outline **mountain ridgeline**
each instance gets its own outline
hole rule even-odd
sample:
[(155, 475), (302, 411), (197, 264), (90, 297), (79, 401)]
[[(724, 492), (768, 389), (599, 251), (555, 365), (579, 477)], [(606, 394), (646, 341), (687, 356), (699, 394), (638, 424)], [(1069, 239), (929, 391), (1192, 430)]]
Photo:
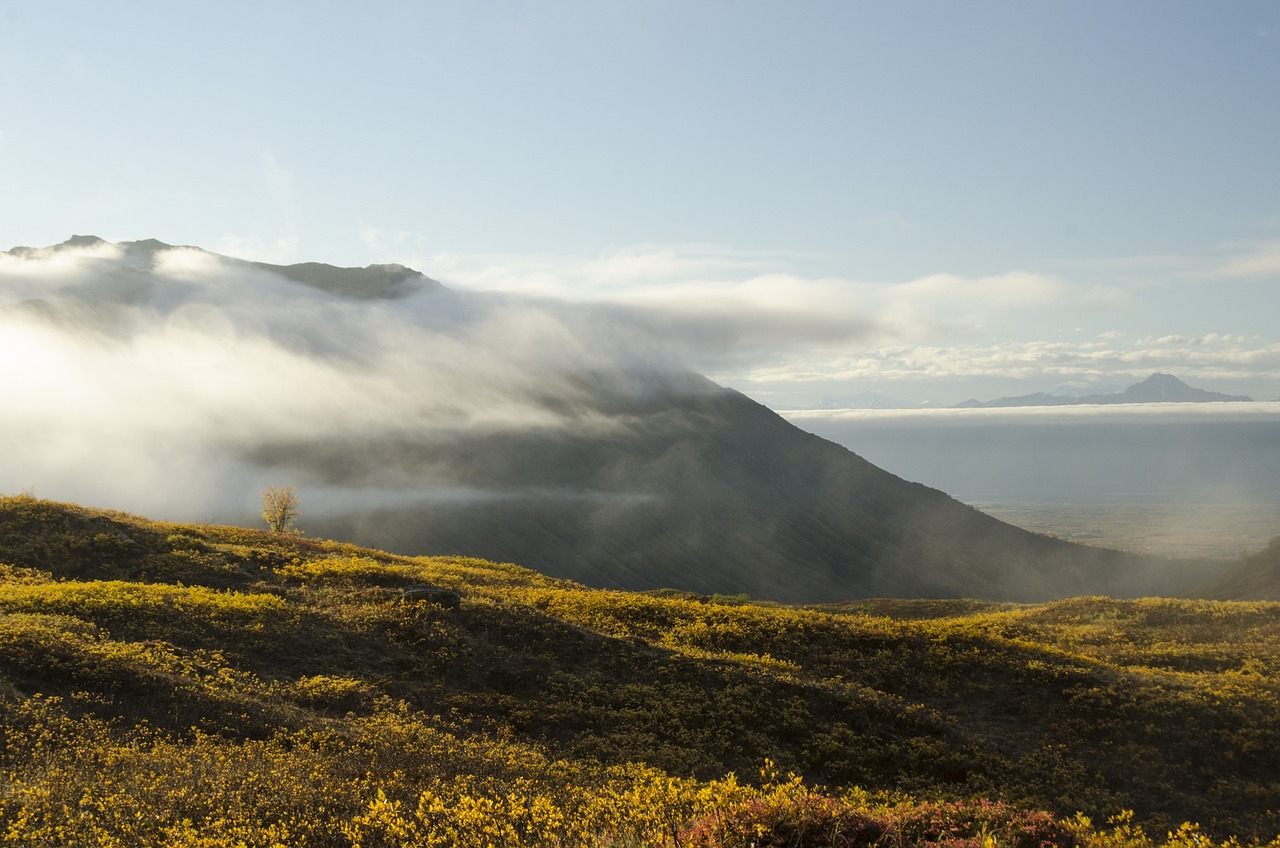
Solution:
[(630, 418), (634, 425), (604, 432), (530, 432), (499, 437), (458, 432), (449, 438), (281, 443), (260, 447), (253, 460), (280, 469), (280, 474), (318, 476), (330, 485), (359, 486), (368, 474), (389, 466), (414, 476), (438, 475), (446, 465), (463, 473), (442, 482), (512, 492), (509, 498), (439, 500), (320, 519), (310, 525), (324, 535), (411, 553), (461, 553), (521, 564), (590, 585), (637, 590), (667, 587), (796, 602), (818, 602), (857, 597), (976, 597), (1005, 600), (1032, 600), (1092, 593), (1126, 596), (1173, 593), (1205, 567), (1074, 545), (1007, 525), (930, 488), (900, 479), (838, 445), (799, 430), (760, 404), (692, 375), (670, 376), (636, 396), (597, 381), (584, 392), (603, 414)]
[[(26, 476), (4, 485), (43, 489), (44, 475), (60, 481), (62, 498), (136, 508), (193, 501), (202, 519), (255, 523), (246, 507), (265, 483), (297, 485), (307, 532), (410, 554), (462, 554), (513, 562), (595, 586), (641, 590), (665, 587), (793, 602), (828, 602), (868, 596), (958, 597), (1029, 601), (1084, 594), (1166, 595), (1207, 577), (1211, 564), (1151, 558), (1069, 544), (999, 522), (935, 490), (901, 479), (835, 444), (800, 430), (756, 402), (684, 369), (619, 313), (493, 294), (453, 291), (402, 265), (347, 269), (312, 263), (272, 267), (151, 240), (114, 244), (78, 236), (55, 248), (17, 248), (0, 268), (0, 320), (26, 329), (44, 359), (86, 363), (61, 372), (68, 383), (97, 374), (111, 384), (60, 385), (56, 404), (16, 395), (14, 424), (0, 423), (0, 436), (20, 440), (33, 431), (49, 436), (13, 460)], [(111, 422), (110, 451), (93, 449), (104, 439), (102, 419)], [(75, 445), (77, 464), (49, 447)], [(122, 500), (132, 481), (145, 481), (131, 500)]]
[(1133, 404), (1138, 403), (1195, 403), (1252, 402), (1252, 398), (1204, 390), (1190, 386), (1175, 376), (1169, 374), (1155, 373), (1141, 382), (1130, 386), (1121, 392), (1068, 396), (1040, 392), (1022, 396), (1006, 397), (986, 402), (973, 399), (956, 404), (954, 408), (997, 408), (1042, 406)]

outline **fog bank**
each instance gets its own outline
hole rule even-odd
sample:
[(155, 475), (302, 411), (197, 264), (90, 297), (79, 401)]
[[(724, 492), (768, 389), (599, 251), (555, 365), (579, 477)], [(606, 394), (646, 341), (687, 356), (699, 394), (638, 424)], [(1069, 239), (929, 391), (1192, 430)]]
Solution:
[(615, 394), (644, 395), (654, 380), (685, 379), (676, 361), (642, 329), (615, 311), (570, 307), (530, 297), (450, 291), (415, 271), (395, 265), (346, 270), (313, 265), (278, 268), (156, 242), (110, 243), (82, 236), (56, 247), (0, 252), (0, 392), (6, 408), (0, 419), (0, 438), (9, 448), (0, 459), (0, 491), (113, 507), (176, 520), (214, 520), (254, 514), (258, 491), (268, 483), (294, 482), (312, 514), (365, 505), (520, 495), (457, 484), (457, 472), (411, 479), (388, 472), (357, 492), (328, 488), (322, 479), (280, 479), (291, 470), (263, 466), (262, 447), (288, 443), (371, 441), (407, 436), (419, 441), (469, 434), (567, 430), (583, 433), (630, 426), (626, 415), (602, 408), (589, 380), (607, 384)]

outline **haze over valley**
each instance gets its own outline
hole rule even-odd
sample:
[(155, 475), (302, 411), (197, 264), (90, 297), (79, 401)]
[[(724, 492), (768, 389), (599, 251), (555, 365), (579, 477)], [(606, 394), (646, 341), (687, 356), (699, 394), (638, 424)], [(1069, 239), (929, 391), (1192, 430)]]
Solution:
[(786, 411), (781, 414), (801, 428), (857, 450), (869, 460), (904, 477), (940, 489), (999, 518), (1027, 528), (1091, 544), (1175, 556), (1235, 557), (1241, 551), (1263, 548), (1275, 534), (1280, 499), (1280, 404), (1272, 402), (1198, 405), (1168, 403), (1095, 407), (1072, 406), (926, 410), (834, 410)]

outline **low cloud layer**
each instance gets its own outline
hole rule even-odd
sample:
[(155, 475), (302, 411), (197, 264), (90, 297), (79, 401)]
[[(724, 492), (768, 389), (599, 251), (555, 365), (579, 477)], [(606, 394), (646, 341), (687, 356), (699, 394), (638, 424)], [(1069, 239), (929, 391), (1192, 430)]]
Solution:
[(748, 375), (752, 369), (785, 367), (807, 362), (825, 362), (850, 350), (869, 351), (894, 343), (916, 345), (998, 331), (1026, 316), (1057, 310), (1100, 312), (1123, 306), (1129, 298), (1123, 291), (1100, 285), (1074, 286), (1051, 275), (1019, 271), (977, 277), (940, 273), (902, 282), (870, 282), (797, 271), (818, 261), (802, 254), (735, 251), (708, 245), (673, 247), (655, 245), (633, 247), (590, 258), (435, 255), (426, 260), (443, 278), (466, 288), (540, 294), (571, 302), (622, 306), (663, 342), (681, 351), (694, 367), (727, 375)]
[[(352, 437), (375, 439), (407, 434), (421, 440), (433, 434), (607, 428), (627, 424), (597, 407), (581, 378), (590, 374), (621, 392), (643, 392), (646, 374), (676, 373), (680, 366), (638, 328), (602, 310), (566, 309), (528, 297), (453, 292), (413, 276), (408, 295), (392, 300), (339, 296), (287, 278), (266, 268), (193, 249), (142, 243), (117, 245), (86, 240), (57, 248), (0, 253), (0, 392), (6, 400), (0, 438), (9, 448), (0, 464), (0, 492), (32, 490), (40, 496), (114, 506), (182, 519), (253, 508), (258, 489), (276, 479), (244, 458), (264, 444)], [(455, 496), (456, 490), (391, 493), (395, 498)], [(317, 493), (312, 505), (342, 498)]]
[(447, 281), (463, 288), (542, 294), (575, 303), (617, 307), (696, 368), (765, 402), (784, 407), (811, 404), (824, 396), (856, 393), (870, 388), (920, 401), (957, 402), (985, 391), (1010, 394), (1049, 390), (1059, 384), (1131, 383), (1162, 370), (1225, 392), (1280, 398), (1280, 346), (1258, 312), (1267, 275), (1274, 271), (1274, 244), (1249, 244), (1203, 256), (1130, 257), (1064, 266), (1057, 274), (1017, 271), (975, 276), (943, 272), (903, 281), (868, 281), (829, 275), (830, 257), (763, 251), (744, 251), (709, 245), (640, 245), (589, 257), (431, 255), (420, 259)]
[[(1042, 380), (1028, 390), (1169, 372), (1211, 389), (1280, 373), (1280, 344), (1242, 333), (1080, 333), (1068, 340), (1025, 340), (1048, 315), (1107, 319), (1132, 306), (1137, 290), (1023, 272), (977, 277), (941, 273), (901, 283), (857, 282), (801, 272), (807, 257), (720, 249), (637, 247), (582, 261), (436, 256), (424, 268), (447, 282), (445, 287), (405, 269), (369, 272), (404, 276), (404, 284), (376, 290), (393, 298), (351, 296), (299, 281), (299, 273), (158, 242), (108, 243), (86, 237), (57, 247), (0, 252), (0, 390), (7, 402), (0, 435), (12, 447), (0, 462), (0, 490), (114, 506), (178, 519), (252, 513), (261, 486), (285, 482), (260, 462), (263, 446), (342, 439), (446, 438), (457, 433), (591, 432), (631, 426), (626, 414), (601, 408), (596, 391), (601, 384), (620, 394), (647, 392), (650, 379), (700, 371), (765, 401), (792, 392), (779, 406), (803, 406), (842, 387), (946, 386), (945, 403), (977, 395), (955, 387), (970, 379)], [(314, 488), (310, 504), (497, 497), (499, 493), (459, 486), (457, 473), (437, 485), (397, 477), (391, 467), (377, 492)], [(1012, 323), (1027, 328), (1023, 337), (1004, 335)]]
[(1179, 377), (1203, 380), (1245, 381), (1280, 372), (1280, 344), (1252, 337), (1211, 334), (1198, 337), (1175, 336), (1129, 340), (1105, 337), (1069, 342), (1015, 340), (987, 345), (903, 345), (878, 347), (836, 357), (816, 365), (798, 362), (750, 373), (752, 379), (797, 382), (881, 380), (928, 378), (957, 380), (995, 375), (1013, 379), (1039, 378), (1082, 381), (1127, 378), (1139, 380), (1157, 371), (1175, 372)]

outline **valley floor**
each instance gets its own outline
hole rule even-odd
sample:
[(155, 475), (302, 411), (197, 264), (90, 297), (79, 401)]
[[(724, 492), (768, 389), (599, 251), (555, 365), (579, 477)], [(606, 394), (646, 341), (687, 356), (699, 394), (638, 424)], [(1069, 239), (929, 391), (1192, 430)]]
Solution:
[(1243, 552), (1253, 552), (1266, 547), (1270, 539), (1280, 533), (1280, 501), (1211, 501), (1195, 504), (1134, 499), (1113, 499), (1090, 502), (1022, 501), (978, 496), (962, 500), (992, 516), (1031, 531), (1054, 535), (1064, 540), (1113, 549), (1166, 556), (1235, 560)]

